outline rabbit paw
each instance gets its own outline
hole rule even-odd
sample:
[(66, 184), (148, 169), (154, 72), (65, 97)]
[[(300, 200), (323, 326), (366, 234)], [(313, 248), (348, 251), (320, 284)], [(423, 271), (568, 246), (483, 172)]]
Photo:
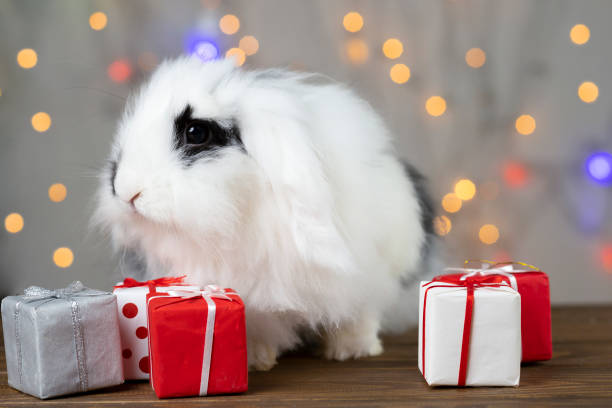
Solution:
[(343, 325), (327, 333), (325, 343), (324, 354), (327, 359), (331, 359), (343, 361), (352, 358), (357, 358), (380, 355), (383, 351), (382, 343), (378, 337), (378, 323), (370, 321), (364, 321), (362, 322), (355, 322)]
[(267, 371), (271, 369), (277, 362), (277, 352), (275, 348), (267, 344), (263, 343), (255, 343), (253, 344), (249, 344), (248, 349), (249, 354), (248, 358), (249, 368), (250, 370), (261, 371)]

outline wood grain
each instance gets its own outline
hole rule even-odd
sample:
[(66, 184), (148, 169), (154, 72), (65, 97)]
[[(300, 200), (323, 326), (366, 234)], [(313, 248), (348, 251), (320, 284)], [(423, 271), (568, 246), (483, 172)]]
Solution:
[(524, 365), (521, 372), (521, 385), (517, 388), (494, 387), (482, 388), (427, 387), (417, 368), (417, 336), (414, 330), (401, 336), (385, 338), (386, 353), (378, 357), (345, 362), (324, 361), (301, 352), (281, 358), (279, 364), (269, 372), (251, 373), (248, 393), (240, 395), (158, 400), (147, 382), (129, 382), (121, 386), (63, 398), (41, 401), (8, 387), (4, 347), (0, 348), (0, 407), (17, 406), (21, 407), (40, 404), (60, 406), (109, 406), (126, 405), (132, 407), (166, 406), (273, 407), (289, 406), (362, 407), (446, 406), (450, 405), (473, 406), (514, 406), (525, 404), (532, 406), (612, 406), (612, 306), (595, 307), (565, 307), (553, 309), (554, 356), (551, 361)]

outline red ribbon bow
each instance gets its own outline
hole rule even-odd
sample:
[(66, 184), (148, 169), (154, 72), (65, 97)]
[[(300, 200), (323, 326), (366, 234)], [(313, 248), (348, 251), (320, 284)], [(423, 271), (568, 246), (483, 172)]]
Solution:
[[(467, 367), (469, 356), (469, 350), (474, 302), (474, 290), (483, 287), (495, 287), (510, 286), (505, 282), (499, 281), (499, 277), (493, 276), (474, 275), (462, 280), (460, 274), (434, 277), (434, 280), (423, 285), (423, 287), (428, 287), (425, 291), (424, 298), (422, 324), (422, 356), (423, 376), (425, 376), (425, 323), (427, 299), (427, 295), (430, 289), (446, 287), (456, 287), (460, 288), (465, 287), (467, 291), (465, 316), (464, 320), (462, 344), (459, 370), (457, 386), (466, 386)], [(442, 282), (452, 285), (438, 285), (428, 286), (438, 282)]]
[(144, 281), (138, 281), (132, 278), (125, 278), (122, 284), (114, 286), (114, 289), (121, 288), (126, 288), (148, 286), (150, 291), (151, 292), (155, 292), (155, 286), (162, 286), (185, 285), (184, 280), (186, 275), (176, 277), (164, 277), (152, 280)]

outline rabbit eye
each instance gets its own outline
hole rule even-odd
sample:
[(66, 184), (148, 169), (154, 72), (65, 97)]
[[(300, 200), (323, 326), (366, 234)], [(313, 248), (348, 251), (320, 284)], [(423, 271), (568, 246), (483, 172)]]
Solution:
[(174, 120), (174, 148), (180, 152), (180, 157), (189, 165), (202, 156), (215, 157), (222, 149), (231, 147), (240, 149), (245, 151), (241, 138), (239, 129), (237, 123), (232, 119), (221, 120), (192, 118), (193, 110), (191, 106), (187, 105), (183, 111)]
[(186, 144), (195, 145), (202, 145), (210, 143), (212, 139), (212, 133), (210, 128), (207, 123), (199, 121), (196, 121), (189, 123), (185, 130), (185, 138)]

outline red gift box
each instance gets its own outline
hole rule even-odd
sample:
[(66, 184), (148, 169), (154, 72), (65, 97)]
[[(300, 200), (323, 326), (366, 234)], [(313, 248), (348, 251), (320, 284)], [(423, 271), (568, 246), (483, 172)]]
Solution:
[(208, 285), (204, 291), (171, 291), (167, 293), (149, 294), (148, 299), (148, 314), (151, 384), (158, 398), (235, 393), (245, 392), (248, 387), (247, 354), (244, 305), (239, 295), (230, 289), (223, 289)]
[[(522, 267), (528, 267), (532, 270), (515, 268), (513, 263), (499, 263), (497, 264), (486, 264), (481, 268), (447, 268), (447, 270), (463, 271), (467, 273), (445, 275), (449, 277), (465, 277), (477, 274), (484, 275), (493, 275), (499, 280), (507, 283), (521, 294), (521, 325), (522, 347), (522, 362), (550, 360), (552, 356), (551, 315), (549, 280), (545, 273), (530, 265), (518, 263)], [(444, 275), (434, 278), (434, 280), (441, 280)]]

